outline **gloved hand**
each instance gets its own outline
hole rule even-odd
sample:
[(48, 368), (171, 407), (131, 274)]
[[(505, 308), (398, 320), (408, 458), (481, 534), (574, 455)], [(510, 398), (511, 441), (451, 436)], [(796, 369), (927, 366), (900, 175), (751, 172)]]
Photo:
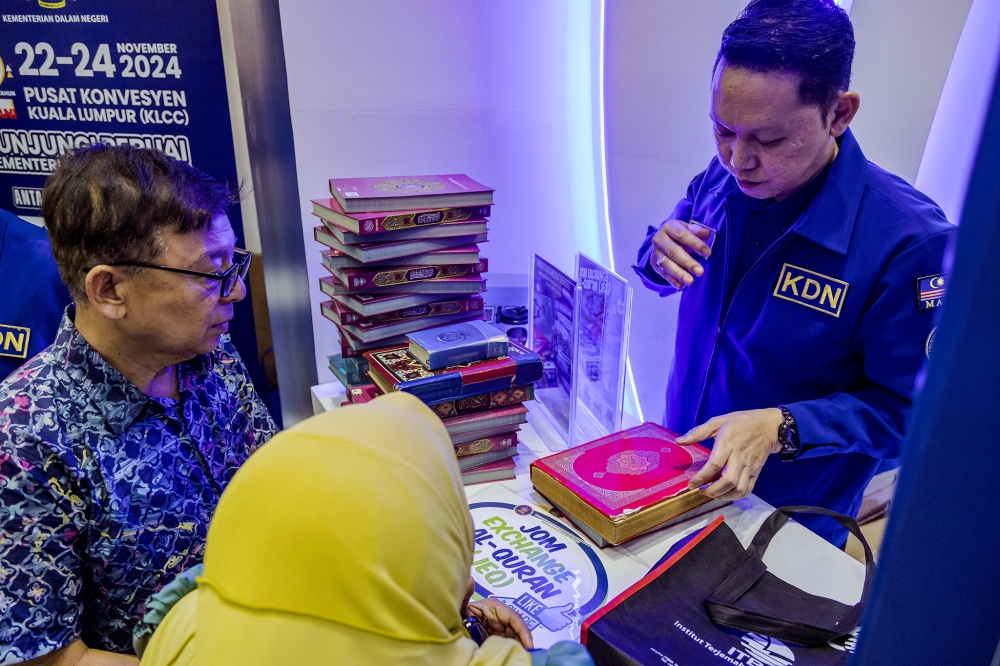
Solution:
[(204, 564), (199, 564), (182, 572), (148, 599), (146, 603), (146, 614), (133, 630), (133, 646), (137, 655), (141, 657), (152, 635), (171, 608), (184, 596), (197, 588), (196, 578), (203, 574)]

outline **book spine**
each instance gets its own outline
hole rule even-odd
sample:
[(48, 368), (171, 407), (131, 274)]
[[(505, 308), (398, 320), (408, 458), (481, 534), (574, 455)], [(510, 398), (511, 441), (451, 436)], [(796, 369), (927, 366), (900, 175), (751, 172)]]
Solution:
[(504, 448), (516, 448), (518, 441), (516, 433), (486, 437), (478, 439), (465, 443), (454, 446), (456, 457), (464, 457)]
[(334, 236), (323, 226), (314, 227), (314, 240), (324, 245), (333, 249), (338, 249), (336, 245), (334, 244), (336, 240)]
[(485, 258), (474, 264), (442, 265), (394, 268), (378, 270), (362, 269), (347, 269), (340, 271), (343, 275), (342, 280), (349, 291), (393, 286), (424, 281), (466, 277), (480, 274), (488, 270), (488, 262)]
[[(517, 365), (511, 357), (503, 357), (480, 362), (474, 365), (455, 369), (452, 373), (460, 375), (463, 385), (471, 385), (502, 378), (509, 378), (508, 381), (512, 381), (516, 373)], [(512, 382), (511, 385), (517, 385), (528, 382)]]
[(490, 206), (467, 207), (406, 211), (395, 213), (371, 215), (355, 214), (348, 216), (355, 218), (358, 223), (358, 235), (366, 235), (383, 232), (451, 222), (465, 221), (470, 219), (488, 217), (490, 213)]
[(361, 325), (368, 324), (382, 324), (422, 317), (429, 317), (470, 312), (482, 311), (483, 307), (482, 297), (476, 296), (470, 298), (429, 303), (378, 315), (365, 316), (346, 310), (339, 313), (341, 323)]
[(457, 400), (447, 401), (433, 405), (432, 409), (441, 419), (466, 414), (470, 414), (520, 403), (534, 399), (533, 385), (520, 386), (471, 396)]

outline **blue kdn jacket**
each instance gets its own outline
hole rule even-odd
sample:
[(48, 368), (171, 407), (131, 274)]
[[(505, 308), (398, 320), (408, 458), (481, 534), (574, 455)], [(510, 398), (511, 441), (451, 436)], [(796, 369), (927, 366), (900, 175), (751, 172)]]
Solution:
[[(772, 455), (762, 470), (753, 491), (774, 506), (800, 504), (815, 505), (856, 516), (864, 490), (882, 460), (898, 458), (917, 373), (930, 352), (936, 308), (947, 276), (940, 277), (946, 246), (956, 231), (936, 204), (901, 179), (868, 162), (850, 131), (846, 132), (826, 180), (805, 212), (760, 258), (734, 288), (728, 308), (724, 301), (739, 250), (732, 241), (732, 220), (746, 220), (749, 200), (717, 159), (692, 181), (670, 217), (698, 221), (717, 230), (712, 256), (705, 264), (705, 274), (681, 293), (675, 353), (668, 384), (664, 426), (681, 433), (716, 416), (739, 410), (785, 406), (797, 421), (801, 449), (795, 460), (785, 462)], [(650, 267), (654, 228), (650, 226), (635, 268), (646, 286), (664, 296), (677, 292)], [(800, 518), (803, 522), (836, 544), (847, 538), (832, 520)]]

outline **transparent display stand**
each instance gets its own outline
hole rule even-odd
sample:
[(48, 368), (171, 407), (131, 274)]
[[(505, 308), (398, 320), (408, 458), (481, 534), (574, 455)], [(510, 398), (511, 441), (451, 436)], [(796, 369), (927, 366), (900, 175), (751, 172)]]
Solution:
[(542, 437), (551, 450), (565, 449), (570, 440), (572, 383), (573, 379), (573, 348), (576, 308), (576, 281), (539, 256), (534, 255), (531, 260), (529, 279), (529, 340), (532, 350), (539, 354), (543, 363), (543, 376), (535, 385), (535, 405), (550, 427), (543, 430), (552, 431), (559, 437)]
[(580, 253), (576, 260), (576, 279), (571, 278), (537, 255), (532, 257), (529, 279), (529, 340), (532, 349), (542, 357), (544, 377), (535, 384), (535, 404), (544, 424), (535, 424), (549, 449), (555, 452), (621, 430), (632, 295), (632, 290), (624, 279)]
[(574, 343), (574, 376), (571, 383), (571, 434), (570, 445), (575, 446), (621, 430), (625, 390), (626, 368), (632, 300), (632, 290), (625, 279), (582, 254), (578, 254), (576, 262), (576, 283)]

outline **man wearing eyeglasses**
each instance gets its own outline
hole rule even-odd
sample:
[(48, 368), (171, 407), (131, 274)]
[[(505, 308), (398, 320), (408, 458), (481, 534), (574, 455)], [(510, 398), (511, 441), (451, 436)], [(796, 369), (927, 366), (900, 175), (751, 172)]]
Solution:
[(155, 151), (124, 146), (93, 146), (68, 154), (46, 183), (42, 209), (60, 273), (75, 303), (65, 313), (54, 343), (0, 385), (0, 664), (136, 664), (130, 636), (151, 594), (202, 559), (208, 525), (222, 491), (243, 462), (277, 430), (227, 335), (234, 303), (242, 299), (252, 254), (235, 248), (236, 238), (224, 210), (237, 202), (232, 190), (193, 168)]

